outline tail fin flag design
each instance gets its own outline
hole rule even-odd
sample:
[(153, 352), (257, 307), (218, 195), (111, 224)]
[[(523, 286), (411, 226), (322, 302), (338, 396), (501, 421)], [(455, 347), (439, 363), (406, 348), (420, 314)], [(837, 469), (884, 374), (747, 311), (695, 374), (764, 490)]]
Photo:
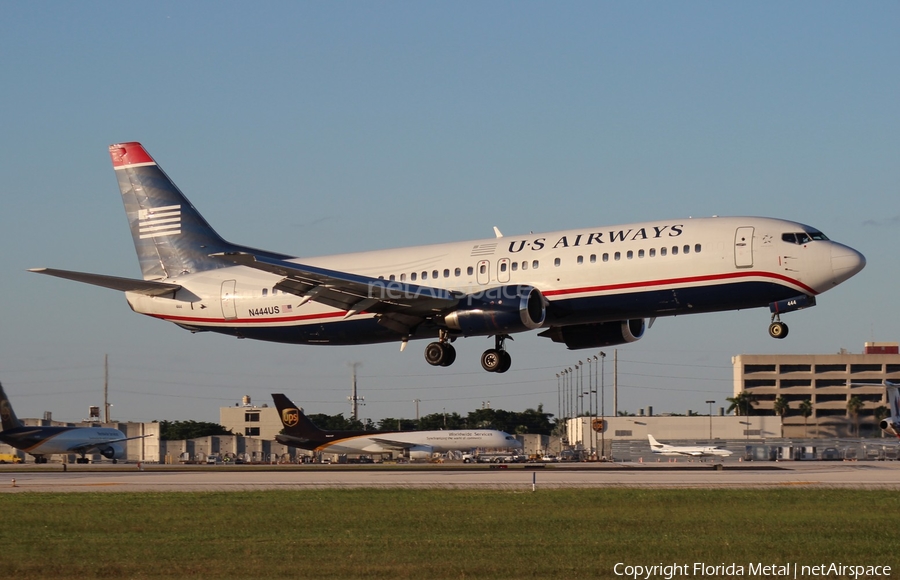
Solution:
[(144, 280), (161, 280), (185, 274), (231, 266), (227, 261), (209, 257), (211, 253), (233, 251), (235, 247), (219, 236), (138, 142), (111, 144), (109, 151), (118, 182)]
[(2, 387), (0, 383), (0, 425), (2, 425), (2, 430), (4, 431), (15, 428), (22, 427), (23, 425), (16, 415)]

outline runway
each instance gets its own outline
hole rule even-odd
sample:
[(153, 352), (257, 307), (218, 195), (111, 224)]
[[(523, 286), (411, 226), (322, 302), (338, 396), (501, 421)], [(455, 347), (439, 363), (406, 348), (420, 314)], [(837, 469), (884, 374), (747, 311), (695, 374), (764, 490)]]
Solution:
[(796, 462), (729, 465), (717, 470), (710, 465), (650, 465), (618, 464), (529, 467), (511, 466), (506, 469), (468, 468), (429, 465), (381, 468), (364, 466), (276, 466), (261, 468), (254, 466), (201, 466), (195, 467), (145, 466), (142, 471), (136, 465), (70, 467), (65, 473), (58, 464), (25, 470), (21, 467), (0, 469), (0, 493), (54, 492), (174, 492), (378, 488), (492, 489), (529, 491), (536, 489), (624, 487), (645, 488), (774, 488), (788, 486), (818, 488), (900, 489), (900, 462)]

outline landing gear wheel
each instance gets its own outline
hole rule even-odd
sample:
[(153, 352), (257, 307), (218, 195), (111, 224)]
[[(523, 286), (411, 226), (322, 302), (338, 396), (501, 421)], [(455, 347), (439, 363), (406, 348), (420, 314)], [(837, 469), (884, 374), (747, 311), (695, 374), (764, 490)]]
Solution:
[(507, 351), (500, 351), (500, 355), (501, 361), (500, 365), (495, 372), (499, 373), (504, 373), (510, 369), (511, 365), (511, 357)]
[(425, 348), (425, 357), (427, 362), (433, 366), (449, 366), (456, 360), (456, 353), (455, 349), (451, 344), (442, 342), (432, 342)]
[(779, 321), (770, 324), (769, 328), (769, 332), (770, 336), (777, 339), (781, 339), (785, 338), (788, 334), (789, 329), (787, 325)]
[(488, 349), (482, 354), (481, 363), (483, 369), (489, 372), (497, 372), (501, 367), (503, 359), (502, 354), (505, 352), (495, 349)]
[(443, 345), (445, 353), (444, 358), (440, 365), (445, 367), (451, 365), (456, 359), (456, 353), (455, 349), (452, 345), (448, 343), (444, 343)]

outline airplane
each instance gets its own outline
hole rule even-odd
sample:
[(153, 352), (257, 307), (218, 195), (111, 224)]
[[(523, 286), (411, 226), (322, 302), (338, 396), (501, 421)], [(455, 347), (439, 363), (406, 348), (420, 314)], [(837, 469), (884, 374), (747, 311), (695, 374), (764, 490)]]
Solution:
[(900, 440), (900, 383), (890, 381), (885, 379), (883, 383), (886, 389), (888, 397), (890, 416), (880, 421), (879, 426), (882, 430), (899, 438)]
[(725, 449), (709, 446), (705, 447), (699, 446), (674, 446), (658, 442), (652, 435), (648, 434), (651, 451), (656, 454), (671, 456), (681, 456), (702, 457), (711, 456), (726, 457), (731, 456), (733, 452)]
[(276, 435), (276, 441), (282, 444), (312, 451), (339, 454), (368, 454), (407, 453), (410, 460), (428, 460), (436, 453), (456, 450), (467, 451), (477, 448), (521, 448), (522, 444), (512, 436), (502, 431), (487, 429), (412, 431), (373, 431), (321, 430), (285, 394), (271, 394), (284, 427), (283, 433)]
[(480, 356), (485, 371), (505, 373), (512, 364), (505, 343), (513, 334), (541, 329), (539, 335), (574, 350), (629, 343), (641, 339), (657, 317), (767, 307), (771, 312), (769, 335), (782, 340), (789, 332), (780, 315), (816, 305), (817, 296), (855, 275), (866, 265), (862, 253), (829, 239), (818, 229), (792, 221), (759, 217), (722, 217), (675, 219), (506, 237), (495, 227), (494, 238), (319, 257), (297, 257), (233, 244), (220, 237), (138, 142), (111, 144), (109, 150), (144, 279), (136, 279), (38, 267), (29, 271), (119, 290), (135, 312), (171, 322), (192, 332), (210, 331), (242, 338), (298, 344), (347, 345), (398, 342), (402, 352), (410, 339), (432, 339), (425, 349), (425, 358), (432, 366), (449, 366), (457, 359), (453, 342), (459, 337), (492, 336), (495, 344)]
[(133, 439), (143, 438), (145, 436), (129, 437), (117, 429), (102, 427), (37, 426), (33, 427), (25, 426), (17, 417), (1, 384), (0, 387), (0, 424), (3, 428), (0, 432), (0, 442), (30, 454), (35, 458), (35, 463), (47, 463), (47, 456), (57, 454), (78, 454), (77, 463), (87, 463), (86, 453), (98, 453), (115, 463), (121, 458), (125, 458), (125, 449), (120, 443)]

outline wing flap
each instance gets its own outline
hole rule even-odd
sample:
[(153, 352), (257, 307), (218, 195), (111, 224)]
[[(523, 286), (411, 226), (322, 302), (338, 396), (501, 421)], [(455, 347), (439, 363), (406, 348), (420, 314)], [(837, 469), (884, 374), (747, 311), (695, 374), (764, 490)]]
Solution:
[(456, 306), (464, 294), (443, 289), (380, 279), (306, 265), (243, 252), (211, 254), (237, 264), (275, 274), (285, 278), (276, 284), (276, 288), (332, 307), (348, 311), (348, 316), (364, 311), (377, 314), (386, 314), (400, 312), (416, 317), (428, 316), (445, 309)]

